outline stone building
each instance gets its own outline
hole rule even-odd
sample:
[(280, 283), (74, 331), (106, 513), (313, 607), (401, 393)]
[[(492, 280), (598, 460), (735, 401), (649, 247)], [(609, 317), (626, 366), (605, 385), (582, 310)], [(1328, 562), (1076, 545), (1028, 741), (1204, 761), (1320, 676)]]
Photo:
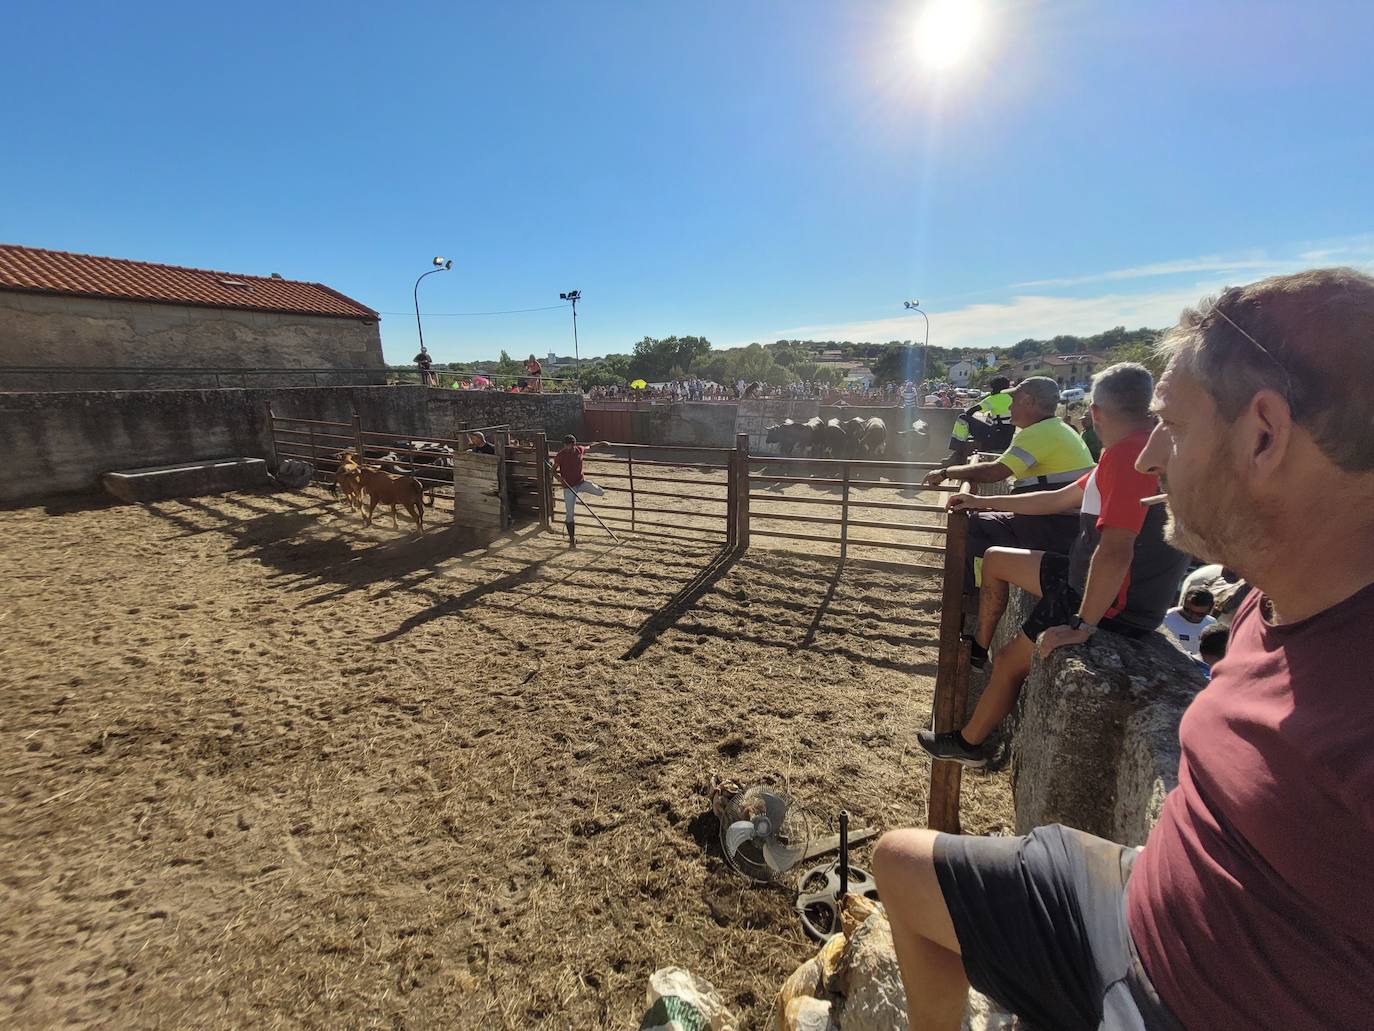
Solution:
[(1090, 354), (1072, 354), (1068, 355), (1036, 355), (1020, 360), (1016, 365), (1014, 374), (1018, 379), (1033, 376), (1045, 376), (1055, 379), (1061, 387), (1086, 385), (1099, 367), (1107, 363), (1107, 359), (1102, 355)]
[(385, 383), (378, 312), (321, 284), (284, 279), (280, 275), (254, 276), (0, 244), (0, 390), (130, 389)]

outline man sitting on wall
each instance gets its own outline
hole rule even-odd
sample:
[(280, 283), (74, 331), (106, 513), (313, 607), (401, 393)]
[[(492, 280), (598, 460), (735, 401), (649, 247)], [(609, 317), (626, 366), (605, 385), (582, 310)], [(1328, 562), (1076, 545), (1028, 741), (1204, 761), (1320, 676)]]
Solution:
[[(1047, 377), (1029, 377), (1010, 390), (1010, 418), (1018, 431), (1007, 451), (996, 462), (942, 467), (929, 473), (923, 482), (933, 488), (947, 479), (991, 484), (1014, 476), (1013, 495), (1072, 485), (1092, 469), (1094, 462), (1080, 435), (1056, 416), (1059, 399), (1059, 384)], [(979, 512), (970, 519), (967, 548), (969, 585), (977, 586), (981, 580), (982, 557), (989, 547), (1000, 546), (1067, 554), (1080, 530), (1077, 513), (1056, 509), (1054, 514), (1030, 516), (1014, 508), (993, 512)]]
[[(1009, 445), (1016, 428), (1009, 418), (1012, 398), (1008, 391), (1010, 380), (1005, 377), (995, 377), (989, 382), (990, 394), (964, 410), (954, 423), (949, 445), (952, 456), (964, 461), (976, 451), (1003, 452)], [(981, 420), (976, 417), (979, 412), (985, 413)]]
[(1264, 280), (1187, 311), (1160, 347), (1168, 362), (1155, 402), (1159, 422), (1137, 464), (1168, 487), (1169, 541), (1184, 551), (1225, 563), (1254, 586), (1234, 620), (1226, 655), (1181, 719), (1179, 776), (1142, 851), (1056, 825), (1019, 837), (981, 838), (909, 829), (888, 833), (872, 860), (893, 933), (913, 1031), (956, 1031), (971, 984), (1036, 1027), (1288, 1031), (1367, 1027), (1374, 1009), (1374, 892), (1370, 892), (1369, 857), (1374, 851), (1374, 700), (1363, 655), (1374, 623), (1374, 440), (1367, 401), (1374, 389), (1374, 279), (1349, 269), (1327, 269)]
[(1040, 639), (1042, 656), (1065, 644), (1081, 643), (1102, 628), (1138, 638), (1160, 626), (1189, 558), (1164, 542), (1165, 512), (1161, 506), (1145, 507), (1140, 500), (1158, 493), (1157, 477), (1136, 471), (1135, 464), (1150, 435), (1153, 380), (1147, 369), (1135, 363), (1120, 363), (1101, 372), (1093, 380), (1092, 407), (1094, 421), (1105, 445), (1101, 464), (1075, 482), (1057, 490), (1002, 497), (983, 497), (961, 493), (950, 498), (950, 508), (976, 510), (995, 507), (1028, 517), (1074, 512), (1081, 526), (1069, 553), (995, 547), (988, 550), (982, 564), (983, 580), (978, 629), (970, 645), (974, 667), (983, 668), (995, 629), (1007, 606), (1010, 585), (1019, 585), (1041, 599), (1013, 642), (997, 654), (991, 678), (963, 731), (918, 733), (919, 745), (933, 756), (978, 768), (987, 764), (986, 739), (1011, 710), (1030, 667), (1036, 641)]

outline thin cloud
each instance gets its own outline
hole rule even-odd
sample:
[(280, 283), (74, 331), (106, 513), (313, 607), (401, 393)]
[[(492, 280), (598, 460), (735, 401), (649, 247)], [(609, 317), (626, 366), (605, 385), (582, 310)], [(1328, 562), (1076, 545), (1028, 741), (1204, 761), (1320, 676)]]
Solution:
[[(930, 311), (932, 345), (973, 349), (1009, 346), (1024, 338), (1047, 338), (1062, 334), (1090, 335), (1120, 324), (1128, 328), (1172, 326), (1184, 307), (1197, 302), (1201, 296), (1219, 291), (1225, 284), (1219, 280), (1166, 291), (1129, 294), (1110, 294), (1087, 298), (1069, 298), (1030, 294), (1016, 296), (1003, 303), (982, 303), (945, 311)], [(765, 339), (817, 339), (877, 343), (924, 338), (924, 327), (907, 315), (877, 319), (787, 328), (770, 335)]]
[(1011, 284), (1011, 289), (1030, 289), (1068, 287), (1096, 283), (1125, 281), (1174, 275), (1239, 271), (1276, 272), (1295, 267), (1302, 262), (1261, 258), (1227, 259), (1216, 255), (1163, 262), (1078, 276), (1034, 280)]

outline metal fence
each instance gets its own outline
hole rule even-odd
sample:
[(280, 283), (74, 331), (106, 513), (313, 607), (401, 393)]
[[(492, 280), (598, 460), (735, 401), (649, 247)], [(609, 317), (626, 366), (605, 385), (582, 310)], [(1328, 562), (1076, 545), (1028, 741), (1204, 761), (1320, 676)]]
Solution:
[[(853, 547), (887, 556), (884, 566), (941, 576), (939, 650), (933, 706), (933, 729), (943, 733), (963, 726), (968, 699), (969, 647), (961, 638), (965, 616), (968, 513), (947, 511), (944, 504), (900, 498), (903, 491), (942, 494), (979, 489), (971, 484), (924, 486), (923, 478), (936, 464), (865, 459), (800, 459), (750, 455), (748, 435), (738, 434), (735, 449), (610, 443), (614, 453), (584, 455), (584, 473), (607, 492), (591, 501), (591, 509), (612, 532), (690, 543), (711, 542), (736, 555), (748, 549), (754, 539), (835, 546), (843, 563)], [(267, 405), (276, 458), (299, 457), (314, 465), (316, 481), (331, 483), (339, 450), (354, 450), (374, 461), (390, 453), (453, 511), (454, 484), (451, 472), (415, 464), (422, 452), (402, 445), (422, 441), (466, 450), (467, 441), (364, 429), (357, 414), (349, 424), (275, 416)], [(477, 428), (497, 441), (498, 467), (496, 490), (503, 499), (503, 518), (537, 517), (544, 530), (567, 517), (565, 491), (551, 460), (546, 434), (501, 426)], [(947, 832), (958, 832), (962, 766), (938, 761), (931, 766), (927, 826)], [(838, 493), (828, 498), (768, 493), (769, 489), (803, 483)], [(803, 506), (808, 512), (777, 511), (778, 505)], [(884, 518), (867, 518), (866, 511), (876, 509)], [(597, 520), (581, 519), (581, 525), (594, 527)], [(894, 496), (872, 498), (872, 491)]]
[[(9, 390), (41, 390), (50, 392), (70, 390), (243, 388), (273, 386), (341, 386), (419, 384), (425, 380), (417, 368), (264, 367), (244, 368), (225, 367), (117, 366), (0, 366), (0, 385)], [(529, 376), (494, 374), (433, 369), (428, 384), (437, 389), (454, 389), (479, 378), (498, 388), (527, 387)], [(575, 377), (546, 376), (541, 377), (541, 393), (575, 392), (579, 390)], [(478, 383), (473, 389), (487, 389)]]

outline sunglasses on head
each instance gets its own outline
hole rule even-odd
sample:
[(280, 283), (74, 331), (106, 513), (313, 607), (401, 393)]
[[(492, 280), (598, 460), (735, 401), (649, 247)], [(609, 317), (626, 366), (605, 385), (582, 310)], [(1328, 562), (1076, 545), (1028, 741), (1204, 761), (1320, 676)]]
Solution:
[(1205, 323), (1207, 318), (1214, 314), (1219, 316), (1238, 333), (1266, 357), (1282, 373), (1284, 385), (1284, 396), (1293, 418), (1297, 418), (1298, 410), (1290, 374), (1286, 367), (1272, 353), (1221, 309), (1218, 302), (1200, 322)]

